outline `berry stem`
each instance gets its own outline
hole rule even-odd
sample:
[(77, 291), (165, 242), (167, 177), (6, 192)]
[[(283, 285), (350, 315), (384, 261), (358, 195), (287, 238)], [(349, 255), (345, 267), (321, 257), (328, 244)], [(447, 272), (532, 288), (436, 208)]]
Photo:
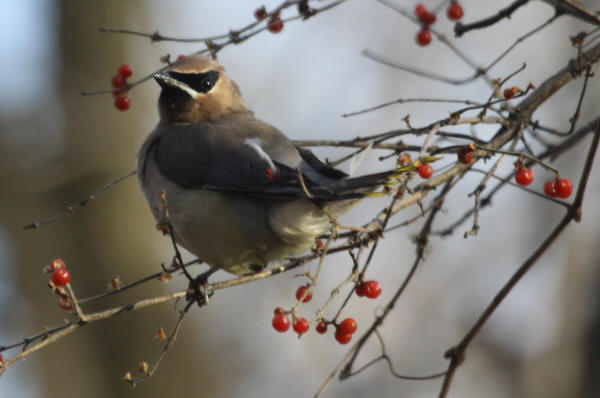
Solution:
[(548, 170), (553, 172), (558, 175), (558, 170), (534, 156), (527, 153), (513, 151), (500, 149), (490, 148), (486, 146), (474, 144), (477, 150), (493, 153), (496, 153), (518, 157), (526, 158), (538, 164), (542, 167)]

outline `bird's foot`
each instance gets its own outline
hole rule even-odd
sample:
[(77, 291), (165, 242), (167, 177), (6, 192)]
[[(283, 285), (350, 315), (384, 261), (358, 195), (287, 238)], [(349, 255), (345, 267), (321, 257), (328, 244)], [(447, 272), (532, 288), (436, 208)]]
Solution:
[(199, 307), (201, 307), (208, 304), (209, 298), (215, 293), (208, 288), (208, 277), (219, 269), (214, 266), (207, 271), (199, 275), (195, 278), (190, 280), (188, 291), (186, 295), (186, 299), (188, 303), (185, 310), (187, 311), (192, 304), (197, 303)]

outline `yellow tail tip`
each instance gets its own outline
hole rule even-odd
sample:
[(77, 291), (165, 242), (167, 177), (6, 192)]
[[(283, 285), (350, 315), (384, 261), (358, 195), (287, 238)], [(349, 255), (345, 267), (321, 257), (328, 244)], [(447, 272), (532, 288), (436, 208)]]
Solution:
[(383, 192), (366, 192), (368, 193), (364, 193), (364, 197), (368, 198), (379, 197), (385, 196), (387, 195)]

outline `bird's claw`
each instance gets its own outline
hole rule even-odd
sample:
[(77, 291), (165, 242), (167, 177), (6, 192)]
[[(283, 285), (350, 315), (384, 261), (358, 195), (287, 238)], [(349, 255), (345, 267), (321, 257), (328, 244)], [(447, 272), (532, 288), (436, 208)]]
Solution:
[(188, 292), (186, 295), (186, 299), (188, 303), (186, 310), (194, 303), (197, 303), (199, 307), (201, 307), (208, 304), (209, 299), (214, 293), (208, 286), (208, 279), (210, 275), (216, 271), (216, 268), (212, 268), (207, 271), (201, 274), (192, 280), (191, 279), (188, 288)]

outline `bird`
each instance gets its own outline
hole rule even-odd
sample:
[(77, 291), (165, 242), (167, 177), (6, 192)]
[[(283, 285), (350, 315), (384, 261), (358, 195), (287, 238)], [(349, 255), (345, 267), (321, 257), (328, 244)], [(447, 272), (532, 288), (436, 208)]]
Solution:
[(167, 225), (176, 242), (215, 270), (220, 269), (239, 276), (250, 275), (276, 265), (307, 250), (321, 236), (330, 230), (332, 218), (345, 213), (364, 197), (376, 195), (378, 187), (394, 183), (400, 173), (397, 169), (353, 178), (317, 158), (310, 150), (297, 146), (277, 128), (257, 118), (244, 102), (237, 84), (224, 73), (224, 68), (214, 59), (198, 55), (190, 55), (153, 76), (161, 89), (158, 101), (159, 122), (143, 143), (137, 155), (137, 168), (139, 185), (159, 226)]

